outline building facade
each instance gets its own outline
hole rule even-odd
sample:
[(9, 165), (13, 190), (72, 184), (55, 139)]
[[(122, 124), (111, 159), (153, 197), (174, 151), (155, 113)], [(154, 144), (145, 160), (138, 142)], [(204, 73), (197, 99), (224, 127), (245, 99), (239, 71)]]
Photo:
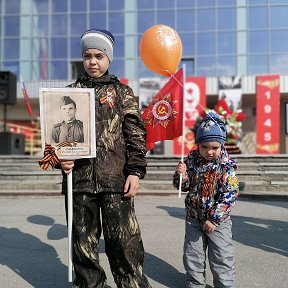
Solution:
[[(213, 107), (217, 99), (217, 88), (211, 86), (215, 77), (238, 75), (247, 79), (247, 83), (255, 83), (255, 75), (272, 74), (280, 75), (283, 82), (288, 71), (288, 24), (287, 20), (288, 4), (287, 0), (119, 0), (115, 1), (109, 0), (69, 0), (65, 1), (53, 0), (0, 0), (0, 71), (10, 71), (25, 82), (34, 111), (39, 111), (38, 96), (36, 86), (69, 83), (83, 72), (79, 44), (80, 36), (86, 29), (101, 28), (109, 30), (114, 34), (116, 43), (113, 61), (109, 71), (121, 78), (126, 78), (134, 89), (135, 95), (139, 93), (139, 79), (144, 78), (160, 77), (144, 66), (138, 51), (140, 39), (146, 29), (157, 24), (167, 25), (175, 29), (181, 38), (183, 46), (183, 54), (181, 64), (185, 63), (187, 76), (200, 76), (207, 77), (207, 105)], [(243, 90), (242, 108), (248, 117), (243, 126), (243, 133), (252, 133), (252, 139), (254, 134), (256, 101), (255, 88), (248, 84), (249, 90)], [(23, 98), (19, 84), (17, 105), (8, 107), (9, 120), (29, 120), (29, 116), (23, 107)], [(282, 121), (286, 124), (286, 115), (285, 104), (288, 99), (286, 86), (282, 82), (280, 108)], [(286, 152), (285, 126), (281, 123), (281, 154)], [(254, 153), (251, 149), (246, 153)]]

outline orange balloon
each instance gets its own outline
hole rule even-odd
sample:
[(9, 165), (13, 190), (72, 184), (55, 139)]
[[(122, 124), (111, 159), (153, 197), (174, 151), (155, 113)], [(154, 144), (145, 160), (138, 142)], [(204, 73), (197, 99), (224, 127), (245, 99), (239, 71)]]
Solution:
[(176, 31), (170, 27), (165, 25), (155, 25), (146, 30), (143, 34), (140, 43), (139, 47), (140, 55), (144, 64), (145, 64), (147, 68), (161, 75), (166, 76), (170, 76), (176, 72), (182, 56), (182, 43), (180, 38)]

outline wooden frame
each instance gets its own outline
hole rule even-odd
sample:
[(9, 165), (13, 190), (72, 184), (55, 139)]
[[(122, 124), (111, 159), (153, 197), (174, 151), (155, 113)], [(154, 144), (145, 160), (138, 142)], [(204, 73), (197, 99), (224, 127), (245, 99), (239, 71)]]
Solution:
[[(95, 94), (94, 89), (82, 88), (40, 88), (39, 94), (40, 110), (41, 136), (42, 149), (44, 153), (46, 143), (52, 145), (55, 149), (56, 154), (59, 159), (68, 159), (91, 158), (96, 157), (96, 144), (95, 121)], [(71, 103), (75, 104), (72, 109), (74, 114), (74, 121), (68, 120), (63, 107), (71, 107)], [(78, 135), (76, 137), (75, 127), (78, 123), (78, 131), (81, 131), (81, 141)], [(60, 136), (55, 140), (53, 134), (57, 128), (57, 132)], [(69, 99), (69, 104), (63, 100)], [(74, 127), (70, 128), (72, 124)]]

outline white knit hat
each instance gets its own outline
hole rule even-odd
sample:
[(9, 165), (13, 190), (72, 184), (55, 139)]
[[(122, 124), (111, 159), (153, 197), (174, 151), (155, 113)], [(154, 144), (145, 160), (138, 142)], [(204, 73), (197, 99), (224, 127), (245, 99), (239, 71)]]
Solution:
[(82, 54), (86, 49), (93, 48), (97, 49), (105, 53), (107, 56), (110, 62), (112, 62), (113, 58), (113, 52), (114, 38), (112, 34), (108, 31), (106, 30), (93, 29), (86, 31), (81, 37), (80, 46), (81, 44), (81, 50)]

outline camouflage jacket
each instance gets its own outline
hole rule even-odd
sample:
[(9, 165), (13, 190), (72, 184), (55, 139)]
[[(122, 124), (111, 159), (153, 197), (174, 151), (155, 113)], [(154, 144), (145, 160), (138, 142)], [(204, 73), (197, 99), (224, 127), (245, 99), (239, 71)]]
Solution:
[[(127, 175), (136, 175), (140, 178), (144, 178), (146, 171), (146, 130), (141, 118), (141, 114), (132, 90), (129, 86), (123, 84), (118, 80), (116, 76), (108, 74), (96, 79), (85, 74), (67, 87), (88, 88), (95, 88), (95, 102), (96, 148), (96, 158), (81, 159), (75, 160), (75, 164), (73, 170), (73, 193), (82, 192), (122, 192)], [(63, 174), (62, 194), (67, 192), (67, 177)]]

